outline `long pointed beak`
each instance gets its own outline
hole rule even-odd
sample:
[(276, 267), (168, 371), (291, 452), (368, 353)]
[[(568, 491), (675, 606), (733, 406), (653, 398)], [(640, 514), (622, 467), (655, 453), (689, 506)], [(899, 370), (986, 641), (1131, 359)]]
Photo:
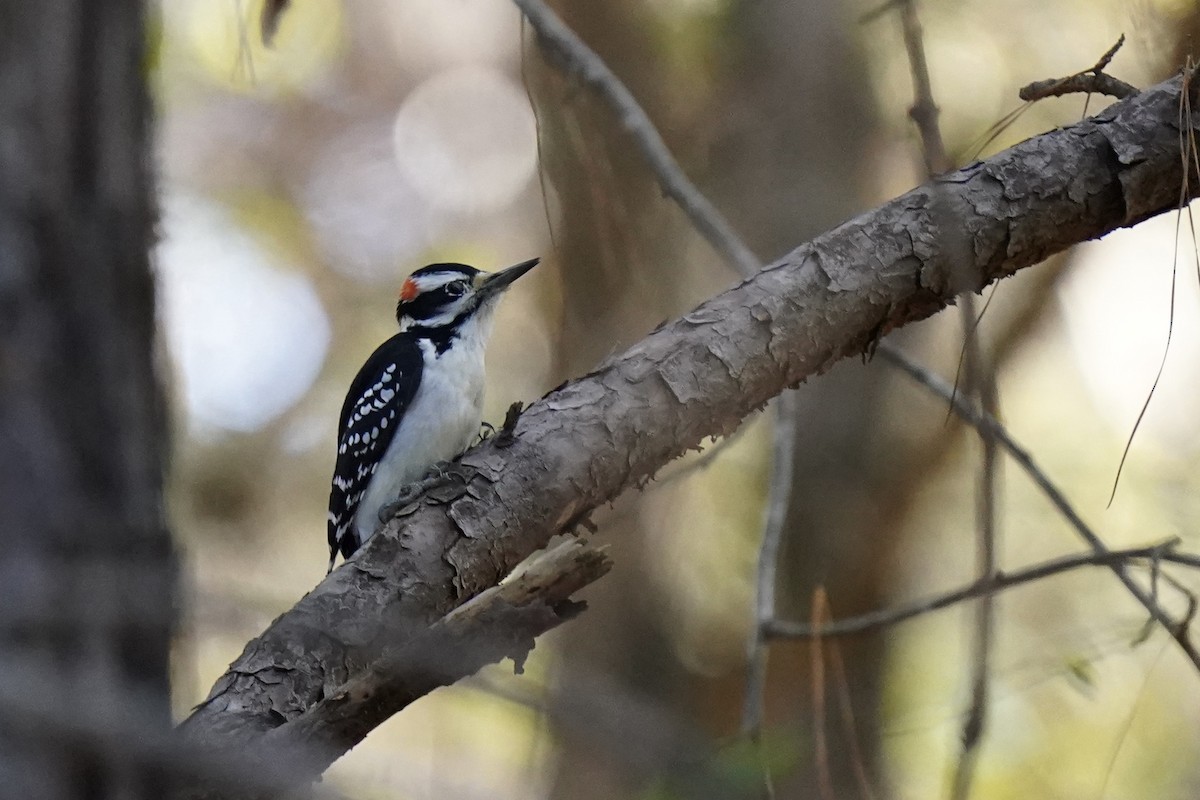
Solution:
[(481, 296), (481, 300), (500, 294), (519, 278), (530, 270), (540, 262), (540, 258), (534, 258), (529, 260), (496, 272), (482, 275), (477, 278), (477, 294)]

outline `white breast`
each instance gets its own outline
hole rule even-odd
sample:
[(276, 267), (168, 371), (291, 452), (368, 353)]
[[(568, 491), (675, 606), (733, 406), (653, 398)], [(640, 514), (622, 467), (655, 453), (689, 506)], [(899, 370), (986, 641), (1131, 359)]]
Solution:
[(365, 493), (356, 514), (354, 526), (360, 542), (365, 542), (379, 525), (378, 515), (381, 508), (396, 499), (401, 487), (421, 479), (432, 464), (453, 458), (473, 444), (480, 430), (485, 371), (484, 360), (486, 325), (467, 325), (447, 351), (438, 355), (429, 340), (420, 341), (424, 366), (419, 387)]

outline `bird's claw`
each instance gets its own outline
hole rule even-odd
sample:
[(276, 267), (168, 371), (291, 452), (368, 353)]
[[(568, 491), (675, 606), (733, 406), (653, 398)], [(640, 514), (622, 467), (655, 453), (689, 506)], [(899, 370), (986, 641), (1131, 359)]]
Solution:
[(386, 523), (396, 516), (399, 511), (410, 503), (415, 497), (417, 493), (412, 493), (411, 497), (407, 491), (407, 487), (403, 487), (397, 500), (387, 503), (380, 507), (378, 514), (378, 519), (381, 524)]
[[(396, 499), (382, 506), (379, 512), (379, 521), (384, 524), (398, 514), (402, 509), (411, 504), (422, 495), (442, 487), (452, 486), (456, 483), (465, 486), (472, 475), (458, 461), (444, 461), (433, 464), (421, 479), (405, 485), (400, 489)], [(435, 498), (444, 501), (449, 498)]]

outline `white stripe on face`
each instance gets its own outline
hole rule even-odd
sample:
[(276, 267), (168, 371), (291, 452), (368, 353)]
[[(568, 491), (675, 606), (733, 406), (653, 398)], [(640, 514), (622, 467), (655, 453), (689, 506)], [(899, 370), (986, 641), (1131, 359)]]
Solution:
[(457, 280), (465, 280), (470, 284), (470, 278), (457, 271), (447, 271), (430, 274), (409, 276), (416, 288), (419, 294), (442, 287)]
[[(437, 328), (449, 325), (457, 318), (469, 313), (474, 302), (473, 272), (453, 269), (445, 269), (432, 272), (421, 272), (411, 275), (405, 283), (399, 310), (402, 315), (400, 322), (402, 331), (414, 326)], [(459, 282), (465, 286), (462, 294), (454, 294), (446, 288)]]

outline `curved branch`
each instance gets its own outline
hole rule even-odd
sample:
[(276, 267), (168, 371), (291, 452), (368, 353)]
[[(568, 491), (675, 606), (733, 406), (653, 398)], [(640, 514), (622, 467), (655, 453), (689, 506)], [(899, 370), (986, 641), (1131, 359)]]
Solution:
[(467, 483), (455, 492), (440, 491), (405, 508), (357, 554), (251, 642), (184, 726), (187, 735), (218, 746), (258, 741), (265, 733), (301, 715), (373, 664), (387, 647), (402, 647), (458, 605), (486, 590), (554, 535), (584, 522), (590, 511), (630, 487), (645, 484), (661, 466), (709, 437), (728, 434), (781, 390), (822, 372), (844, 357), (864, 353), (889, 330), (930, 315), (953, 301), (966, 271), (975, 290), (1078, 242), (1176, 207), (1181, 185), (1178, 126), (1179, 78), (1109, 107), (1097, 117), (1048, 133), (926, 184), (803, 245), (758, 274), (660, 329), (589, 375), (566, 384), (532, 405), (516, 423), (513, 437), (484, 443), (462, 457)]

